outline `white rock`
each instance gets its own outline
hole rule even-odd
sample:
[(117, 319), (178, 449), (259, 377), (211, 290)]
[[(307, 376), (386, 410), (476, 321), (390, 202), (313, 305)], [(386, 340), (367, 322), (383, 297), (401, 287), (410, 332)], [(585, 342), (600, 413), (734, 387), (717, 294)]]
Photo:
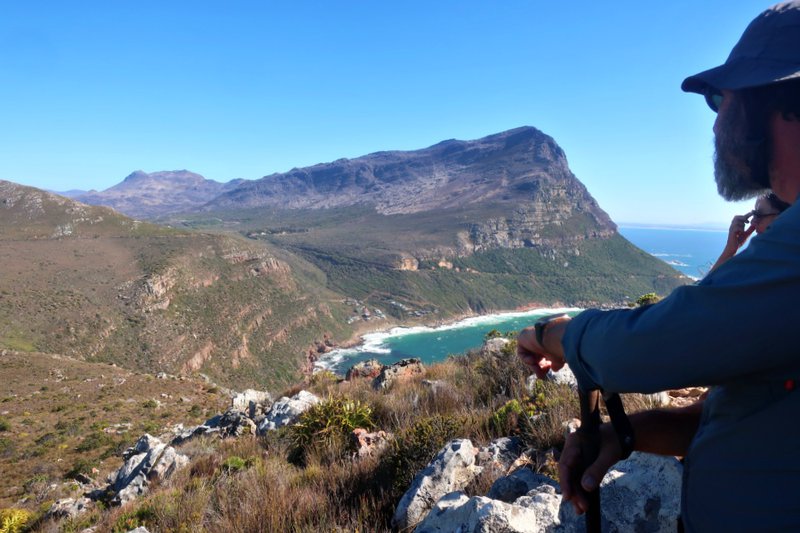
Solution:
[(454, 491), (461, 490), (469, 484), (482, 469), (474, 464), (477, 452), (470, 440), (466, 439), (457, 439), (448, 443), (426, 467), (416, 475), (410, 487), (399, 502), (392, 520), (393, 527), (400, 530), (409, 529), (422, 520), (435, 503), (444, 495)]
[(510, 504), (484, 497), (475, 497), (469, 498), (461, 492), (454, 492), (445, 496), (440, 499), (422, 523), (414, 531), (418, 533), (450, 533), (454, 532), (467, 533), (536, 533), (541, 531), (535, 513), (531, 510), (524, 507)]
[(261, 433), (294, 423), (299, 417), (304, 412), (321, 401), (320, 399), (312, 393), (305, 391), (301, 391), (291, 398), (283, 397), (275, 402), (267, 413), (265, 418), (258, 427), (258, 432)]
[(237, 410), (246, 412), (250, 418), (254, 418), (268, 410), (273, 401), (271, 395), (265, 391), (259, 391), (252, 389), (248, 389), (232, 397), (231, 407)]
[(128, 449), (123, 455), (125, 462), (113, 478), (110, 488), (115, 494), (111, 503), (123, 504), (147, 492), (150, 481), (161, 480), (171, 476), (174, 471), (187, 465), (189, 461), (188, 457), (177, 452), (174, 448), (163, 443), (158, 439), (146, 434), (139, 439), (134, 447)]

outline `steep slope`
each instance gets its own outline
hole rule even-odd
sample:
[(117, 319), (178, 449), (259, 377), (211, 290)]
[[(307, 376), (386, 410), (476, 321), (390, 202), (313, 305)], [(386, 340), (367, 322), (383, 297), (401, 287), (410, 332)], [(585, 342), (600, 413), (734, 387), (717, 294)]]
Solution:
[(225, 184), (207, 179), (200, 175), (184, 170), (178, 171), (162, 171), (148, 174), (142, 171), (135, 171), (118, 184), (101, 192), (93, 191), (73, 196), (76, 200), (93, 205), (101, 205), (111, 207), (120, 212), (132, 217), (143, 218), (153, 218), (161, 215), (186, 211), (204, 204), (220, 194), (240, 184), (244, 180), (234, 180)]
[(422, 150), (382, 152), (267, 176), (254, 182), (245, 182), (204, 206), (205, 215), (187, 216), (175, 221), (191, 225), (235, 223), (246, 236), (269, 241), (310, 261), (326, 273), (328, 287), (379, 306), (402, 318), (435, 313), (439, 316), (507, 308), (534, 302), (548, 305), (556, 302), (575, 304), (621, 302), (651, 291), (664, 293), (687, 281), (679, 273), (639, 250), (617, 234), (616, 226), (569, 169), (563, 150), (548, 136), (533, 127), (523, 127), (471, 141), (448, 140)]
[(600, 226), (613, 229), (613, 224), (570, 171), (563, 151), (552, 138), (531, 127), (522, 127), (472, 141), (447, 140), (423, 150), (380, 152), (350, 160), (345, 159), (279, 174), (274, 174), (252, 182), (244, 182), (210, 202), (204, 209), (211, 210), (260, 207), (311, 209), (367, 205), (384, 215), (413, 213), (489, 203), (504, 202), (536, 209), (546, 206), (554, 214), (567, 215), (572, 211), (592, 212)]
[(0, 348), (57, 353), (91, 361), (113, 362), (130, 369), (184, 373), (203, 372), (228, 385), (277, 386), (295, 381), (309, 349), (327, 333), (341, 337), (350, 335), (344, 321), (334, 318), (340, 304), (320, 289), (315, 294), (313, 279), (296, 282), (305, 276), (274, 255), (265, 244), (233, 236), (180, 231), (132, 220), (106, 208), (87, 206), (53, 194), (7, 182), (0, 182), (0, 263), (4, 265), (0, 285)]

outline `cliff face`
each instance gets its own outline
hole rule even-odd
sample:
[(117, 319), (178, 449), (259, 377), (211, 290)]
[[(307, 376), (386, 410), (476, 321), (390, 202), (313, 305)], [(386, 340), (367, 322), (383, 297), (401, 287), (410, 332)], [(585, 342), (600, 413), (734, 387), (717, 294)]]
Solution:
[(255, 207), (263, 206), (313, 209), (360, 205), (372, 205), (381, 214), (404, 214), (497, 201), (525, 202), (531, 200), (546, 201), (565, 194), (583, 202), (575, 194), (581, 189), (581, 196), (587, 194), (569, 170), (564, 153), (553, 139), (533, 127), (523, 127), (471, 141), (448, 140), (422, 150), (379, 152), (350, 160), (345, 159), (267, 176), (259, 180), (243, 183), (209, 203), (204, 209)]
[(256, 181), (243, 183), (205, 205), (204, 210), (227, 211), (258, 207), (288, 210), (316, 210), (361, 206), (386, 216), (418, 215), (433, 212), (448, 213), (469, 208), (470, 214), (447, 242), (437, 242), (433, 251), (421, 243), (405, 251), (421, 258), (430, 258), (443, 251), (445, 255), (462, 255), (498, 247), (517, 248), (545, 245), (557, 246), (588, 238), (607, 238), (615, 233), (616, 226), (569, 169), (564, 152), (553, 139), (533, 127), (523, 127), (471, 141), (448, 140), (422, 150), (381, 152), (350, 160), (345, 159), (268, 176)]

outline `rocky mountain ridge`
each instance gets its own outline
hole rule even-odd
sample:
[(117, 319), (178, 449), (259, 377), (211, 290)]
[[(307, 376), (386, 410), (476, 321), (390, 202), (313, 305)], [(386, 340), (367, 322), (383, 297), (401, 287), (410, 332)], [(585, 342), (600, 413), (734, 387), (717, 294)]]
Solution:
[(102, 191), (91, 191), (73, 196), (74, 199), (87, 204), (108, 206), (131, 217), (142, 218), (152, 218), (167, 213), (187, 211), (205, 204), (218, 195), (239, 185), (244, 180), (235, 180), (225, 183), (207, 179), (200, 175), (186, 170), (166, 171), (148, 173), (138, 170), (129, 175), (120, 183)]
[(296, 209), (319, 209), (360, 205), (373, 206), (376, 211), (385, 215), (414, 213), (498, 202), (529, 205), (540, 213), (552, 211), (555, 204), (562, 211), (567, 201), (577, 210), (591, 211), (600, 223), (613, 228), (613, 224), (570, 171), (563, 151), (552, 138), (532, 127), (521, 127), (472, 141), (447, 140), (422, 150), (378, 152), (354, 159), (345, 159), (270, 175), (255, 181), (243, 182), (209, 202), (203, 209), (208, 210), (272, 207)]

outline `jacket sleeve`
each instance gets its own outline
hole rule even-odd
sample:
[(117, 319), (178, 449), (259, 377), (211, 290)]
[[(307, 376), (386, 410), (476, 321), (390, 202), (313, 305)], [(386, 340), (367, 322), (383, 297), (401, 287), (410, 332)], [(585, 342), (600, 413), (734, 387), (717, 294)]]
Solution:
[(621, 392), (651, 392), (688, 386), (714, 385), (745, 377), (768, 375), (786, 367), (798, 368), (800, 361), (800, 319), (797, 310), (800, 305), (800, 206), (796, 205), (780, 216), (767, 232), (754, 238), (746, 250), (718, 268), (698, 284), (679, 287), (668, 297), (656, 304), (636, 309), (607, 311), (587, 310), (575, 317), (568, 326), (563, 341), (566, 359), (582, 388)]

